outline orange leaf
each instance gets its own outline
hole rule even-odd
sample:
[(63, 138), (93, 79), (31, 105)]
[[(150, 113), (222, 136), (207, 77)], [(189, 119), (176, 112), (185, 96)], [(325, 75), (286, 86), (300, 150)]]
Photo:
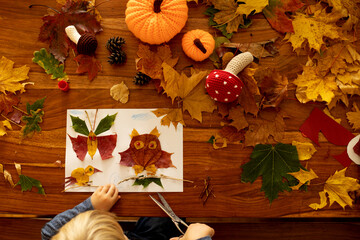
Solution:
[(94, 56), (90, 56), (82, 54), (79, 55), (74, 58), (74, 59), (79, 65), (76, 71), (76, 73), (83, 73), (87, 72), (88, 74), (88, 78), (90, 81), (94, 79), (97, 75), (99, 71), (101, 71), (102, 68), (100, 63)]
[(16, 106), (19, 102), (21, 100), (14, 95), (12, 94), (6, 94), (8, 95), (1, 94), (0, 97), (0, 114), (3, 110), (4, 115), (6, 115), (10, 112), (14, 112), (12, 111), (14, 110), (12, 106)]
[(244, 109), (239, 105), (234, 108), (230, 109), (229, 116), (229, 118), (233, 120), (230, 124), (231, 125), (237, 128), (237, 130), (240, 130), (245, 128), (249, 125), (245, 118), (244, 111)]
[(220, 128), (219, 135), (224, 138), (225, 138), (230, 142), (237, 142), (244, 141), (245, 137), (244, 138), (245, 130), (238, 131), (237, 128), (236, 128), (232, 126), (224, 126), (221, 130)]

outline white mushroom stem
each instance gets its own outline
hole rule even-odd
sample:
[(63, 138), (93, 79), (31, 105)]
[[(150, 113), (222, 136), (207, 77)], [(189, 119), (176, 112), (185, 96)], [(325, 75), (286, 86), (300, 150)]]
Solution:
[(76, 44), (77, 44), (81, 36), (76, 29), (75, 26), (71, 25), (67, 27), (66, 26), (65, 31), (67, 35), (70, 39), (70, 40)]
[(249, 64), (253, 61), (253, 57), (251, 53), (249, 52), (245, 52), (236, 56), (229, 62), (224, 71), (230, 72), (231, 73), (236, 76), (239, 72), (240, 72)]

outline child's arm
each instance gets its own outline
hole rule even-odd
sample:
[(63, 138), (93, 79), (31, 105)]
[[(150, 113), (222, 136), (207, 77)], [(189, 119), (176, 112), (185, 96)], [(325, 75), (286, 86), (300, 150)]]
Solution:
[(66, 211), (57, 215), (49, 222), (45, 224), (41, 231), (42, 240), (46, 240), (50, 239), (55, 235), (56, 235), (60, 228), (80, 213), (90, 210), (98, 210), (109, 211), (119, 198), (118, 194), (118, 190), (113, 183), (107, 185), (98, 187), (91, 197), (88, 198), (83, 202), (79, 204), (72, 209)]

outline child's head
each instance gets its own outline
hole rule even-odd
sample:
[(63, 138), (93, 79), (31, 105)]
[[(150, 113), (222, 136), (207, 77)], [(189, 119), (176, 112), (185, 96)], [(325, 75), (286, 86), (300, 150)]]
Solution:
[(80, 214), (64, 225), (59, 231), (52, 239), (57, 240), (65, 240), (69, 239), (76, 240), (85, 240), (89, 239), (95, 240), (99, 239), (104, 240), (125, 240), (127, 239), (124, 234), (122, 228), (116, 220), (114, 214), (108, 212), (96, 210), (90, 210), (92, 211), (87, 211)]

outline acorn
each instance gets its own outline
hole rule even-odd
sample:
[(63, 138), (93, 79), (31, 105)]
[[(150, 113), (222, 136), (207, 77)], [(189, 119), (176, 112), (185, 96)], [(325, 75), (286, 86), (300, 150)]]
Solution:
[(75, 26), (71, 25), (67, 27), (66, 26), (65, 31), (70, 40), (75, 43), (77, 47), (77, 51), (79, 54), (92, 55), (94, 54), (97, 47), (98, 43), (94, 35), (87, 33), (80, 35), (76, 29)]

